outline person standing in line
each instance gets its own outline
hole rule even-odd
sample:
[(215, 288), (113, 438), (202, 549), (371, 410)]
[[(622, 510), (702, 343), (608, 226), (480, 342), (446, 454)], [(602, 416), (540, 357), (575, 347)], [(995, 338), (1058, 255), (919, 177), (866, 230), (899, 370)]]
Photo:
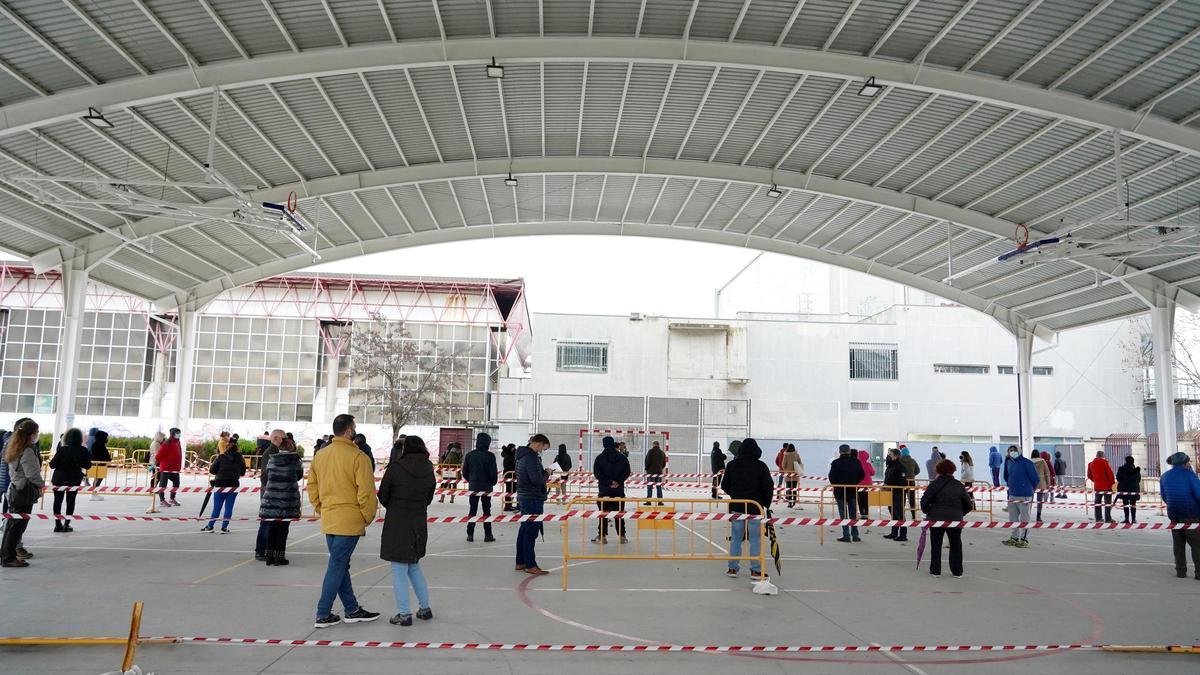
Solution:
[(1001, 484), (1001, 475), (1000, 477), (1001, 468), (1004, 464), (1004, 460), (1001, 454), (998, 450), (996, 446), (991, 446), (989, 450), (988, 465), (991, 471), (992, 477), (992, 487), (999, 487)]
[(555, 482), (558, 498), (565, 503), (567, 482), (573, 465), (572, 461), (567, 451), (566, 445), (560, 443), (554, 461), (559, 474)]
[[(843, 443), (839, 448), (839, 457), (832, 462), (828, 474), (829, 484), (834, 486), (833, 491), (840, 519), (856, 519), (857, 489), (853, 487), (835, 487), (839, 486), (856, 486), (860, 484), (865, 475), (860, 462), (853, 454), (849, 445)], [(858, 526), (842, 525), (842, 537), (836, 540), (845, 543), (860, 541)]]
[(776, 478), (776, 487), (782, 487), (785, 479), (782, 468), (782, 461), (787, 449), (788, 444), (784, 443), (781, 448), (777, 453), (775, 459), (776, 470), (779, 472)]
[(353, 443), (369, 458), (371, 466), (373, 472), (376, 466), (375, 460), (372, 447), (367, 442), (365, 435), (361, 434), (357, 434), (353, 439)]
[(439, 467), (441, 473), (443, 494), (439, 495), (439, 503), (445, 503), (446, 491), (450, 491), (450, 503), (453, 504), (455, 496), (452, 491), (456, 489), (463, 460), (461, 444), (453, 442), (448, 445), (446, 453)]
[(937, 463), (944, 459), (937, 446), (933, 446), (931, 452), (931, 457), (925, 462), (926, 474), (931, 482), (936, 478), (935, 469)]
[(1118, 496), (1122, 504), (1123, 512), (1123, 523), (1136, 523), (1137, 507), (1136, 505), (1140, 495), (1141, 468), (1137, 467), (1133, 456), (1127, 456), (1122, 466), (1118, 468), (1116, 475)]
[[(870, 460), (869, 452), (860, 449), (856, 454), (858, 460), (863, 470), (864, 476), (859, 484), (868, 488), (873, 484), (873, 478), (875, 475), (875, 469)], [(869, 490), (865, 489), (860, 489), (857, 494), (858, 510), (859, 515), (866, 518), (869, 511)]]
[[(729, 512), (753, 516), (765, 516), (773, 497), (774, 484), (772, 480), (771, 472), (765, 463), (761, 461), (762, 452), (754, 438), (747, 438), (740, 443), (734, 459), (727, 465), (720, 488), (733, 500), (745, 500), (729, 504)], [(749, 538), (749, 557), (756, 558), (760, 557), (762, 527), (758, 521), (737, 519), (731, 521), (730, 556), (736, 558), (741, 556), (743, 540)], [(756, 559), (750, 561), (750, 578), (754, 581), (766, 580), (768, 576)], [(730, 577), (738, 577), (740, 566), (739, 560), (730, 560), (725, 574)]]
[(721, 475), (724, 470), (726, 465), (724, 452), (721, 449), (719, 442), (714, 442), (710, 455), (710, 468), (712, 475), (712, 483), (711, 498), (714, 500), (719, 499), (718, 492), (721, 480)]
[(907, 483), (910, 488), (907, 492), (909, 510), (915, 515), (916, 503), (916, 493), (915, 484), (916, 477), (920, 475), (920, 470), (916, 460), (912, 458), (909, 450), (905, 445), (900, 445), (900, 461), (905, 472)]
[[(1040, 479), (1036, 468), (1030, 460), (1022, 456), (1019, 448), (1012, 444), (1007, 451), (1007, 462), (1009, 467), (1008, 480), (1008, 501), (1007, 510), (1010, 521), (1028, 523), (1030, 519), (1034, 494)], [(1004, 540), (1003, 544), (1028, 549), (1028, 528), (1014, 528), (1010, 537)]]
[[(536, 434), (529, 439), (528, 444), (517, 449), (516, 457), (517, 498), (521, 515), (541, 515), (544, 511), (544, 503), (547, 497), (547, 476), (539, 454), (550, 446), (548, 438), (542, 434)], [(526, 521), (520, 524), (516, 545), (516, 571), (522, 571), (531, 575), (544, 575), (549, 573), (537, 565), (535, 551), (536, 539), (542, 528), (542, 523)]]
[(321, 530), (325, 535), (329, 558), (316, 611), (315, 628), (326, 628), (341, 623), (344, 619), (331, 611), (335, 596), (340, 598), (346, 613), (344, 621), (350, 623), (375, 621), (380, 614), (368, 611), (359, 604), (352, 587), (350, 568), (352, 555), (367, 527), (375, 518), (378, 506), (371, 459), (352, 442), (356, 435), (355, 418), (347, 413), (334, 417), (332, 425), (334, 438), (321, 454), (314, 457), (310, 468), (307, 489), (310, 501), (321, 522)]
[[(1200, 524), (1200, 481), (1191, 465), (1189, 456), (1182, 452), (1176, 452), (1168, 457), (1166, 461), (1172, 468), (1163, 473), (1160, 479), (1160, 491), (1167, 510), (1167, 515), (1172, 524)], [(1177, 578), (1186, 578), (1187, 572), (1186, 548), (1190, 548), (1194, 572), (1196, 580), (1200, 580), (1200, 529), (1171, 529), (1174, 558)]]
[[(929, 486), (921, 498), (921, 509), (931, 521), (962, 521), (966, 515), (974, 509), (973, 501), (963, 485), (953, 477), (956, 467), (952, 461), (942, 460), (934, 467), (937, 477)], [(964, 572), (963, 565), (962, 528), (958, 525), (942, 527), (931, 527), (929, 534), (931, 547), (929, 573), (933, 576), (941, 576), (941, 551), (944, 538), (949, 540), (949, 566), (954, 579), (962, 578)]]
[[(180, 439), (181, 430), (177, 428), (170, 428), (168, 437), (162, 442), (153, 456), (157, 468), (160, 506), (164, 507), (180, 505), (176, 498), (180, 483), (180, 473), (182, 469), (183, 453)], [(169, 500), (166, 490), (168, 483), (172, 484)]]
[[(1114, 522), (1111, 517), (1112, 503), (1112, 493), (1115, 482), (1115, 476), (1103, 450), (1098, 450), (1094, 460), (1087, 466), (1087, 478), (1092, 481), (1095, 493), (1094, 502), (1094, 509), (1095, 521), (1109, 523)], [(1102, 511), (1101, 507), (1102, 503), (1106, 505)]]
[(960, 454), (961, 470), (960, 468), (961, 481), (965, 487), (969, 489), (973, 486), (974, 478), (974, 473), (973, 460), (969, 452), (964, 450)]
[(1042, 451), (1039, 455), (1047, 466), (1048, 478), (1048, 488), (1046, 492), (1046, 500), (1050, 503), (1055, 503), (1056, 473), (1049, 451)]
[(262, 471), (262, 498), (260, 502), (259, 517), (264, 520), (259, 524), (267, 524), (265, 556), (267, 566), (284, 566), (290, 564), (285, 554), (290, 527), (290, 519), (298, 519), (301, 514), (301, 497), (298, 483), (303, 478), (304, 472), (303, 464), (293, 441), (285, 437), (277, 452), (273, 453)]
[[(891, 520), (904, 521), (904, 505), (906, 488), (909, 485), (905, 470), (900, 461), (900, 455), (898, 449), (889, 449), (885, 459), (884, 486), (890, 486)], [(883, 537), (899, 542), (907, 542), (907, 527), (892, 526), (890, 533)]]
[[(268, 440), (268, 447), (261, 451), (260, 467), (264, 467), (269, 464), (271, 459), (281, 451), (286, 436), (282, 429), (275, 429), (270, 432)], [(256, 538), (255, 551), (255, 560), (261, 562), (270, 562), (268, 547), (271, 523), (267, 521), (260, 521)], [(267, 477), (265, 473), (260, 473), (260, 488), (265, 491), (267, 484)]]
[(516, 448), (514, 444), (508, 444), (501, 449), (502, 469), (505, 475), (505, 490), (503, 511), (505, 512), (518, 510), (515, 503), (515, 494), (517, 490), (517, 482), (515, 474), (516, 468)]
[(1054, 456), (1053, 465), (1056, 481), (1059, 487), (1058, 499), (1066, 499), (1066, 494), (1064, 488), (1066, 484), (1067, 463), (1062, 457), (1061, 451), (1055, 451)]
[(104, 497), (95, 491), (100, 487), (107, 476), (108, 467), (112, 459), (111, 454), (107, 447), (108, 433), (102, 430), (96, 430), (89, 453), (92, 466), (88, 474), (93, 480), (91, 487), (93, 491), (90, 497), (90, 501), (104, 501)]
[[(8, 513), (7, 495), (8, 487), (10, 483), (8, 465), (3, 458), (4, 449), (11, 434), (8, 430), (0, 429), (0, 513)], [(0, 531), (3, 531), (3, 524), (0, 524)], [(14, 427), (18, 425), (20, 421), (13, 425)]]
[(1050, 480), (1049, 476), (1048, 465), (1040, 455), (1039, 450), (1035, 449), (1031, 452), (1031, 459), (1038, 476), (1038, 482), (1035, 494), (1036, 506), (1036, 511), (1035, 520), (1042, 523), (1042, 513), (1047, 491), (1050, 486)]
[[(71, 428), (64, 434), (63, 444), (59, 446), (49, 464), (52, 470), (51, 483), (55, 489), (53, 495), (53, 512), (55, 516), (54, 532), (72, 532), (71, 518), (74, 514), (78, 490), (85, 477), (85, 471), (92, 466), (83, 443), (84, 437), (82, 431), (76, 428)], [(66, 519), (61, 518), (64, 500), (66, 504)], [(64, 491), (57, 488), (69, 488)]]
[(216, 491), (213, 497), (213, 508), (207, 525), (202, 528), (203, 532), (213, 532), (216, 520), (223, 508), (224, 512), (220, 533), (229, 534), (228, 527), (237, 496), (236, 488), (240, 487), (240, 478), (246, 474), (246, 463), (235, 442), (231, 442), (226, 445), (226, 449), (211, 462), (209, 471), (214, 477), (210, 482), (210, 486), (221, 491)]
[[(39, 445), (39, 427), (34, 420), (26, 418), (18, 421), (3, 450), (3, 462), (7, 465), (9, 482), (6, 492), (9, 513), (25, 515), (31, 514), (45, 484), (42, 473)], [(29, 566), (28, 560), (34, 556), (21, 545), (23, 535), (30, 520), (23, 518), (6, 519), (3, 539), (0, 545), (0, 564), (5, 568), (21, 568)]]
[(785, 496), (788, 508), (795, 508), (798, 498), (798, 475), (802, 471), (798, 453), (793, 444), (786, 444), (784, 454), (780, 464), (781, 475), (785, 478), (786, 491)]
[(380, 558), (391, 563), (393, 589), (398, 613), (389, 620), (392, 625), (411, 626), (413, 622), (409, 593), (410, 585), (418, 600), (417, 619), (432, 620), (428, 585), (419, 563), (426, 553), (428, 537), (427, 508), (432, 502), (436, 484), (433, 467), (425, 444), (421, 438), (411, 435), (406, 437), (400, 457), (389, 464), (383, 476), (378, 495), (379, 501), (386, 511), (381, 541)]
[(627, 458), (629, 455), (629, 451), (625, 442), (620, 442), (617, 447), (618, 451)]
[[(622, 500), (625, 496), (625, 482), (632, 473), (628, 458), (617, 451), (615, 440), (610, 436), (605, 436), (602, 440), (603, 450), (594, 461), (593, 472), (598, 488), (598, 507), (601, 512), (622, 511)], [(599, 519), (597, 536), (590, 541), (594, 543), (605, 544), (608, 530), (608, 518)], [(615, 528), (622, 544), (627, 543), (625, 519), (616, 519)]]
[[(468, 497), (469, 509), (468, 517), (476, 517), (481, 503), (483, 516), (491, 516), (491, 493), (497, 484), (498, 474), (496, 460), (490, 448), (492, 439), (488, 433), (479, 433), (476, 438), (474, 449), (463, 458), (462, 475), (468, 484), (468, 488), (472, 494)], [(483, 527), (486, 543), (495, 542), (491, 522), (484, 522)], [(466, 529), (468, 542), (474, 542), (475, 522), (469, 522)]]
[(663, 505), (663, 489), (662, 485), (667, 461), (667, 457), (658, 441), (654, 441), (651, 448), (647, 452), (644, 459), (644, 467), (647, 474), (647, 492), (645, 505), (651, 505), (650, 501), (656, 486), (659, 505)]

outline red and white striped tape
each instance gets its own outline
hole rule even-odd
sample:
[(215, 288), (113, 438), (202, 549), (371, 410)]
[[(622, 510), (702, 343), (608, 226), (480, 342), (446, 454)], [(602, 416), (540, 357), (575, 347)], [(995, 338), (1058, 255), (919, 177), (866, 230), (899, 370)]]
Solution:
[(445, 650), (595, 652), (665, 652), (750, 653), (865, 652), (1013, 652), (1087, 650), (1102, 649), (1102, 645), (1079, 644), (1007, 645), (726, 645), (671, 645), (667, 644), (605, 645), (446, 642), (298, 640), (222, 637), (156, 637), (145, 639), (156, 641), (173, 641), (177, 643), (293, 647), (327, 647), (395, 649)]
[[(557, 522), (580, 519), (602, 520), (712, 521), (761, 520), (777, 526), (839, 527), (843, 526), (880, 527), (996, 529), (1167, 530), (1200, 529), (1200, 523), (1113, 523), (1070, 521), (1032, 522), (1002, 521), (948, 521), (785, 517), (765, 518), (736, 513), (701, 512), (611, 511), (569, 511), (563, 514), (427, 517), (426, 522), (430, 524)], [(5, 513), (0, 515), (4, 519), (98, 521), (136, 522), (145, 521), (186, 522), (214, 520), (210, 517), (107, 515), (83, 515), (21, 514)], [(215, 520), (283, 522), (319, 522), (320, 517), (284, 518), (233, 517), (227, 519), (219, 516)], [(382, 523), (385, 519), (377, 518), (373, 522)]]

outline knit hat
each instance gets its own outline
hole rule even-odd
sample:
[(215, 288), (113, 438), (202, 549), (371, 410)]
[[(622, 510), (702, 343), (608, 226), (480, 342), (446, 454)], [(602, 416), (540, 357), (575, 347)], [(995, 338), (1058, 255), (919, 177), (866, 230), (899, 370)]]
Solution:
[(908, 448), (904, 446), (900, 446), (900, 453), (901, 455), (906, 457), (910, 456), (910, 452)]
[(605, 451), (612, 450), (616, 448), (616, 442), (614, 438), (610, 436), (605, 436), (602, 440), (603, 448)]
[(475, 442), (475, 449), (478, 450), (489, 451), (492, 440), (491, 436), (489, 434), (480, 432), (477, 436)]
[(1189, 462), (1189, 456), (1183, 452), (1176, 452), (1168, 457), (1166, 460), (1169, 465), (1174, 466), (1181, 466)]
[(851, 450), (850, 446), (847, 444), (841, 444), (839, 447), (839, 455), (846, 455), (850, 454)]

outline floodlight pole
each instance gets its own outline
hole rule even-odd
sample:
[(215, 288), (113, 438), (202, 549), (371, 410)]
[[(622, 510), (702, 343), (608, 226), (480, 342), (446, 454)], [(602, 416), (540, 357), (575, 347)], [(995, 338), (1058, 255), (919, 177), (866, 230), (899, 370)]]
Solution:
[(54, 426), (51, 432), (56, 439), (69, 428), (74, 425), (78, 377), (78, 368), (89, 275), (81, 257), (63, 263), (61, 270), (61, 279), (63, 298), (63, 333), (56, 391)]
[(1175, 410), (1175, 380), (1174, 375), (1173, 350), (1175, 301), (1164, 297), (1158, 297), (1150, 310), (1152, 333), (1152, 341), (1155, 381), (1155, 393), (1159, 455), (1159, 462), (1163, 461), (1177, 450), (1177, 432)]

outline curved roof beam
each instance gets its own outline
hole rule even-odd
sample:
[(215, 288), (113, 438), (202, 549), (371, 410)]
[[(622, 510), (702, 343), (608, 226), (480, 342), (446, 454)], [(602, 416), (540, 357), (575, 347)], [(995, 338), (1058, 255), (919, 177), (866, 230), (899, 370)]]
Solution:
[(506, 62), (521, 62), (589, 60), (684, 63), (754, 68), (853, 79), (874, 78), (884, 85), (955, 96), (1104, 129), (1119, 129), (1125, 134), (1189, 154), (1200, 155), (1200, 129), (1186, 127), (1145, 111), (1141, 112), (1053, 90), (925, 64), (892, 61), (880, 58), (780, 47), (697, 40), (602, 37), (579, 38), (527, 37), (460, 39), (315, 50), (197, 66), (74, 89), (0, 108), (0, 136), (76, 117), (89, 106), (111, 110), (199, 93), (214, 86), (229, 87), (346, 73), (429, 65), (485, 63), (494, 57)]

